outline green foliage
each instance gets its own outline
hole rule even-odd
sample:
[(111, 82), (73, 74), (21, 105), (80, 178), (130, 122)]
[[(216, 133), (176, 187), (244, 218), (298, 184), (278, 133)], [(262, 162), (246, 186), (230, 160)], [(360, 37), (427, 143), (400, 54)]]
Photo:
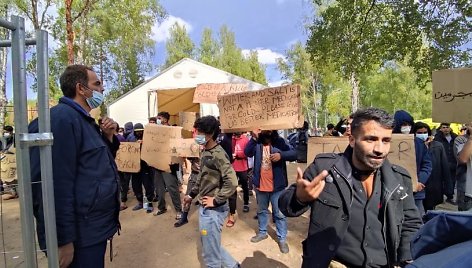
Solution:
[(165, 61), (164, 68), (166, 68), (170, 66), (184, 58), (194, 58), (195, 50), (195, 46), (189, 36), (185, 27), (175, 23), (170, 30), (170, 39), (166, 43), (167, 56)]
[(200, 46), (198, 49), (198, 61), (211, 66), (217, 66), (218, 62), (217, 56), (220, 50), (219, 46), (218, 41), (213, 38), (212, 34), (212, 30), (206, 27), (203, 31)]

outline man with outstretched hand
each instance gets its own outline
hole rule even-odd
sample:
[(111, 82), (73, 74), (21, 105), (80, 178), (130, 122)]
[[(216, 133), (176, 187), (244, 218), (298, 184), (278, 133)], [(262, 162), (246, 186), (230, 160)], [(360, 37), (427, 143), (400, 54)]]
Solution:
[(391, 267), (400, 266), (411, 260), (410, 241), (422, 223), (413, 198), (411, 177), (404, 168), (391, 164), (386, 158), (388, 154), (392, 137), (393, 119), (389, 114), (382, 110), (374, 108), (369, 108), (354, 112), (348, 149), (342, 154), (319, 154), (306, 170), (303, 174), (299, 168), (297, 182), (288, 188), (279, 198), (279, 207), (286, 216), (299, 216), (311, 208), (310, 223), (307, 239), (303, 243), (303, 267)]

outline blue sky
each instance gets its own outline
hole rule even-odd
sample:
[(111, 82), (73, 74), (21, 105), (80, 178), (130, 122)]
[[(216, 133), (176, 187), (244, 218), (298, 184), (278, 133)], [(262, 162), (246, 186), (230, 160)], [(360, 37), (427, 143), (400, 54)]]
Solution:
[(234, 32), (237, 44), (243, 51), (258, 50), (260, 62), (266, 66), (266, 75), (268, 82), (277, 84), (282, 79), (276, 68), (275, 59), (282, 56), (290, 46), (297, 41), (306, 42), (307, 36), (304, 27), (311, 10), (311, 2), (306, 0), (206, 0), (200, 1), (178, 0), (162, 0), (161, 5), (167, 10), (168, 18), (162, 23), (153, 29), (156, 42), (156, 55), (155, 59), (158, 64), (162, 64), (165, 59), (165, 41), (169, 36), (168, 29), (176, 22), (186, 27), (191, 38), (198, 48), (204, 28), (211, 28), (215, 38), (221, 26), (226, 25)]

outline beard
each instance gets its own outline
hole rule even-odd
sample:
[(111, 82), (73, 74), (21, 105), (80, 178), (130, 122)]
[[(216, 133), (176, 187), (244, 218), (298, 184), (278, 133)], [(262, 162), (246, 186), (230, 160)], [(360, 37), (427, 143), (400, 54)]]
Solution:
[(387, 157), (387, 154), (382, 154), (378, 155), (374, 154), (367, 154), (363, 152), (360, 150), (355, 150), (354, 148), (354, 156), (357, 160), (360, 164), (361, 163), (362, 167), (357, 167), (362, 170), (372, 171), (376, 170), (382, 166), (386, 157)]

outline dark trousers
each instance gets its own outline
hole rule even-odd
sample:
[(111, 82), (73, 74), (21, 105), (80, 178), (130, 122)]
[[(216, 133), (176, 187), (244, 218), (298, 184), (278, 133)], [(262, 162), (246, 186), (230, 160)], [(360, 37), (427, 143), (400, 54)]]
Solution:
[(154, 171), (156, 186), (158, 190), (158, 210), (166, 210), (165, 192), (166, 188), (170, 196), (175, 210), (178, 212), (182, 211), (182, 208), (179, 188), (178, 183), (178, 178), (174, 175), (170, 173), (165, 172), (158, 170)]
[(140, 172), (132, 174), (132, 187), (136, 197), (138, 201), (142, 203), (143, 201), (143, 186), (144, 186), (146, 197), (149, 203), (150, 202), (154, 199), (154, 185), (152, 175), (150, 169), (142, 169)]
[[(248, 186), (247, 171), (244, 171), (240, 172), (236, 172), (236, 174), (238, 178), (238, 184), (242, 186), (243, 192), (243, 197), (244, 205), (248, 205), (249, 199), (249, 191)], [(237, 192), (236, 190), (233, 195), (229, 198), (229, 204), (230, 214), (235, 214), (236, 210)]]
[(91, 246), (80, 248), (74, 246), (74, 255), (73, 260), (69, 267), (70, 268), (104, 268), (104, 261), (107, 243), (106, 239), (105, 241), (99, 243)]
[(456, 170), (450, 170), (450, 176), (451, 180), (448, 186), (449, 186), (448, 193), (446, 195), (448, 199), (453, 199), (455, 186), (456, 184)]
[(120, 180), (120, 184), (121, 202), (126, 202), (128, 198), (127, 197), (128, 192), (129, 188), (129, 184), (131, 179), (132, 173), (118, 172)]

